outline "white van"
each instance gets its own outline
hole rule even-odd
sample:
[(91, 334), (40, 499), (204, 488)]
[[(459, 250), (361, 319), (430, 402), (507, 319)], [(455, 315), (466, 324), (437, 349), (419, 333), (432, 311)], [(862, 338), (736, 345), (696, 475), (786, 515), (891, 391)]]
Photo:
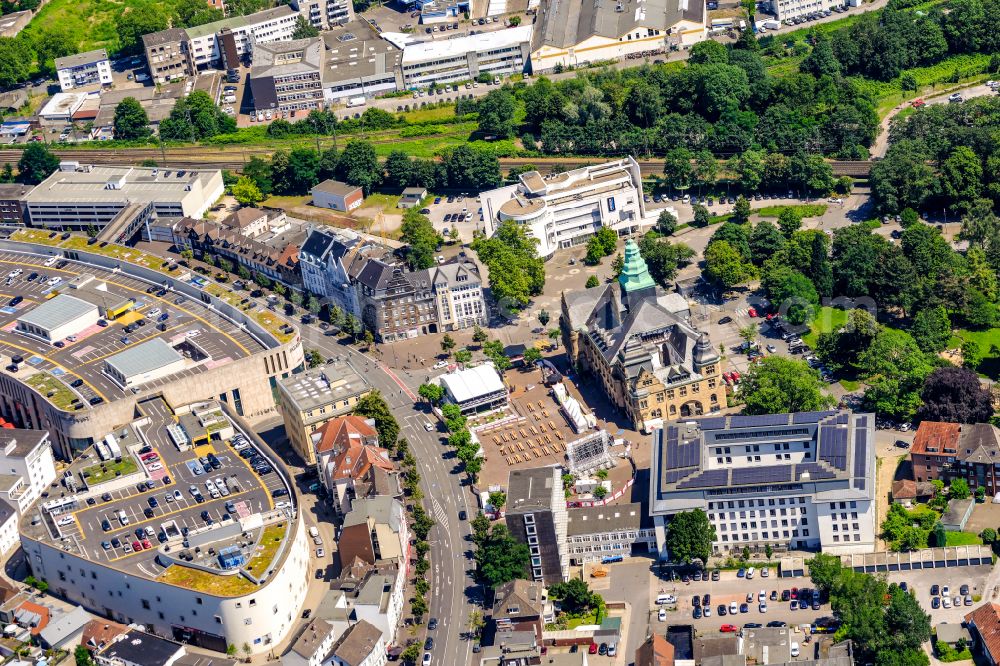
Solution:
[(315, 539), (320, 535), (316, 526), (311, 526), (309, 529), (309, 536)]
[(676, 603), (676, 596), (669, 594), (661, 594), (656, 597), (655, 603), (658, 605), (662, 605)]
[(127, 526), (129, 523), (129, 518), (127, 514), (123, 510), (119, 510), (117, 514), (117, 518), (122, 526)]
[(753, 578), (756, 571), (757, 570), (753, 567), (749, 567), (746, 572), (746, 579), (748, 580)]

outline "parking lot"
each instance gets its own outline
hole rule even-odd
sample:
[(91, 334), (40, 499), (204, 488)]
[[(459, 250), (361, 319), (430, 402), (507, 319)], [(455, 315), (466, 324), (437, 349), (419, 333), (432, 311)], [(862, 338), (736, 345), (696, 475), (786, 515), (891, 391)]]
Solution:
[[(176, 347), (190, 341), (207, 356), (202, 365), (219, 365), (261, 351), (264, 347), (243, 329), (196, 301), (135, 278), (67, 260), (58, 261), (46, 266), (42, 257), (12, 253), (0, 253), (0, 318), (0, 354), (5, 355), (4, 366), (9, 365), (11, 356), (20, 355), (30, 369), (47, 372), (82, 400), (74, 405), (79, 409), (124, 395), (124, 390), (103, 372), (105, 359), (137, 344), (159, 337)], [(83, 298), (100, 299), (99, 308), (110, 307), (128, 299), (134, 300), (134, 306), (116, 321), (103, 320), (108, 325), (94, 325), (76, 334), (50, 344), (14, 331), (17, 318), (58, 293), (82, 294), (66, 287), (70, 280), (82, 274), (90, 274), (107, 285), (107, 291), (88, 290)], [(199, 367), (193, 366), (174, 375), (199, 372)], [(146, 384), (152, 388), (169, 377)]]
[[(52, 516), (42, 512), (41, 521), (30, 529), (47, 529), (52, 538), (69, 538), (87, 558), (119, 568), (128, 568), (151, 578), (164, 570), (155, 559), (160, 543), (172, 549), (191, 536), (251, 515), (289, 507), (288, 496), (290, 490), (273, 470), (257, 474), (246, 457), (237, 453), (232, 440), (210, 442), (183, 452), (173, 445), (145, 445), (132, 425), (115, 432), (129, 470), (136, 468), (137, 481), (113, 490), (103, 490), (98, 483), (90, 491), (77, 494), (78, 507)], [(74, 462), (69, 471), (78, 479), (86, 468), (92, 471), (102, 464), (94, 452)], [(260, 455), (249, 442), (243, 448)]]

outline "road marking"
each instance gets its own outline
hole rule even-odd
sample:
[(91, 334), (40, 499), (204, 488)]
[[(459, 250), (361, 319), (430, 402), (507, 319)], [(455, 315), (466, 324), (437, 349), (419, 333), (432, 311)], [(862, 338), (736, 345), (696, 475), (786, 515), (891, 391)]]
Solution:
[(435, 496), (431, 495), (432, 510), (439, 524), (447, 531), (449, 522), (447, 514)]

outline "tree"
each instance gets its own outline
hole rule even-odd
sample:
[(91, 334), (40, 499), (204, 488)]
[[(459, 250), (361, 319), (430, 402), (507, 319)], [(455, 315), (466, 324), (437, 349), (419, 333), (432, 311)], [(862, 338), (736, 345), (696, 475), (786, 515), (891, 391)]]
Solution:
[(949, 485), (949, 498), (957, 500), (963, 500), (969, 498), (971, 495), (971, 490), (966, 480), (962, 478), (954, 478)]
[(531, 297), (541, 293), (545, 280), (544, 263), (537, 253), (536, 241), (528, 236), (523, 225), (510, 221), (504, 221), (498, 228), (495, 234), (489, 238), (479, 237), (472, 243), (472, 247), (489, 270), (492, 296), (507, 309), (514, 310), (524, 307)]
[(599, 264), (604, 256), (603, 247), (599, 239), (595, 236), (591, 236), (588, 240), (587, 245), (587, 251), (584, 258), (585, 264), (593, 266)]
[(41, 142), (29, 142), (23, 151), (18, 163), (19, 180), (27, 184), (39, 184), (59, 168), (60, 159), (52, 153), (46, 145)]
[(85, 645), (78, 645), (74, 650), (74, 658), (76, 666), (93, 666), (94, 663), (90, 652)]
[(488, 339), (488, 335), (484, 329), (480, 325), (475, 325), (474, 328), (472, 338), (475, 343), (480, 344), (485, 343)]
[(737, 199), (735, 203), (731, 220), (734, 224), (741, 225), (748, 223), (751, 213), (751, 208), (749, 202), (744, 196), (740, 195)]
[(115, 24), (120, 52), (127, 54), (139, 54), (142, 49), (141, 39), (143, 35), (160, 31), (168, 28), (168, 21), (163, 12), (154, 6), (144, 7), (141, 11), (137, 8), (128, 8), (118, 15)]
[(755, 268), (727, 241), (716, 241), (707, 247), (705, 253), (705, 276), (709, 282), (713, 282), (727, 290), (746, 282), (755, 276)]
[(308, 22), (304, 16), (300, 15), (297, 18), (295, 30), (292, 35), (292, 39), (301, 39), (317, 37), (319, 34), (319, 30)]
[(741, 393), (745, 401), (745, 414), (766, 414), (822, 410), (834, 404), (834, 400), (822, 391), (823, 384), (817, 372), (810, 368), (805, 362), (778, 356), (766, 356), (761, 363), (752, 365), (747, 371), (742, 380)]
[(443, 388), (439, 384), (425, 383), (418, 388), (418, 394), (428, 402), (432, 404), (437, 404), (443, 398), (444, 392)]
[(461, 364), (466, 364), (470, 362), (472, 358), (472, 352), (466, 348), (455, 350), (453, 355), (455, 362)]
[(406, 254), (408, 263), (412, 270), (420, 270), (429, 268), (435, 264), (434, 252), (442, 240), (428, 217), (422, 214), (415, 208), (408, 208), (403, 216), (403, 221), (400, 228), (402, 242), (407, 243)]
[(668, 210), (663, 210), (659, 215), (654, 229), (660, 234), (666, 236), (670, 236), (676, 231), (678, 224), (677, 218)]
[(395, 442), (400, 432), (400, 428), (387, 403), (377, 388), (361, 398), (355, 406), (354, 414), (360, 416), (374, 419), (380, 442), (387, 443)]
[(113, 123), (115, 140), (136, 141), (148, 139), (152, 131), (148, 128), (149, 121), (146, 112), (138, 101), (133, 97), (126, 97), (116, 106)]
[(932, 353), (939, 352), (945, 348), (951, 335), (951, 324), (947, 312), (943, 306), (924, 309), (916, 314), (911, 329), (911, 333), (918, 346), (925, 352)]
[(355, 139), (348, 142), (338, 158), (336, 172), (337, 178), (349, 184), (362, 187), (366, 196), (382, 181), (382, 168), (372, 145), (365, 141)]
[(960, 210), (967, 210), (969, 205), (974, 201), (979, 198), (983, 179), (982, 163), (978, 155), (968, 146), (957, 146), (941, 166), (941, 181), (944, 194), (952, 200), (952, 204)]
[(928, 375), (921, 391), (920, 396), (924, 404), (917, 412), (917, 417), (922, 420), (970, 424), (988, 422), (993, 413), (990, 392), (980, 381), (978, 376), (974, 371), (967, 368), (946, 367), (935, 370)]
[(689, 187), (693, 173), (692, 161), (693, 156), (690, 150), (682, 147), (670, 149), (665, 158), (663, 172), (665, 179), (670, 186), (675, 189), (685, 189)]
[(422, 649), (422, 644), (418, 641), (406, 647), (401, 654), (401, 659), (412, 666), (415, 666), (421, 657)]
[(523, 354), (523, 362), (527, 368), (532, 368), (542, 357), (541, 351), (536, 347), (532, 346), (526, 348)]
[(706, 207), (696, 203), (692, 208), (693, 212), (693, 216), (692, 225), (698, 228), (703, 228), (709, 226), (711, 223), (711, 213)]
[(665, 544), (669, 552), (671, 561), (688, 565), (697, 559), (706, 564), (712, 553), (712, 545), (716, 538), (716, 531), (702, 508), (678, 513), (671, 516), (667, 529)]
[(584, 287), (589, 289), (597, 287), (600, 283), (598, 278), (594, 274), (588, 277), (588, 278)]
[(587, 582), (579, 578), (572, 578), (568, 581), (554, 583), (548, 587), (549, 596), (561, 601), (561, 607), (564, 612), (576, 614), (584, 613), (599, 605), (600, 596), (590, 590)]
[(752, 324), (745, 327), (741, 327), (738, 332), (739, 336), (744, 342), (748, 350), (752, 347), (758, 336), (758, 328)]
[(452, 349), (456, 348), (456, 341), (449, 334), (445, 334), (441, 340), (440, 344), (442, 351), (446, 353), (450, 353)]
[(993, 528), (986, 528), (981, 531), (980, 536), (984, 543), (989, 544), (993, 544), (997, 539), (997, 531)]
[(256, 183), (247, 176), (240, 176), (235, 184), (231, 187), (231, 193), (240, 205), (245, 206), (254, 206), (263, 201), (264, 197)]
[(814, 285), (811, 280), (800, 272), (785, 265), (778, 265), (768, 264), (762, 283), (771, 300), (779, 309), (786, 320), (795, 325), (802, 325), (808, 323), (812, 318), (819, 303), (819, 296)]
[(494, 491), (489, 494), (489, 504), (493, 507), (495, 511), (498, 511), (506, 505), (507, 498), (505, 493), (501, 491)]
[(264, 197), (269, 196), (273, 191), (273, 179), (269, 162), (259, 157), (255, 156), (249, 159), (243, 169), (243, 175), (253, 180)]
[(520, 542), (510, 535), (505, 525), (495, 523), (490, 530), (488, 536), (477, 549), (475, 556), (479, 575), (483, 582), (494, 589), (505, 582), (526, 576), (530, 559), (530, 553), (527, 545)]
[(778, 220), (778, 225), (785, 237), (790, 238), (794, 232), (801, 228), (801, 218), (797, 212), (792, 207), (785, 207), (780, 212)]
[(467, 624), (471, 636), (475, 638), (479, 637), (486, 624), (483, 614), (475, 609), (470, 611)]
[(477, 103), (478, 115), (478, 125), (480, 132), (488, 136), (492, 136), (498, 139), (509, 139), (514, 136), (516, 127), (515, 115), (516, 105), (513, 95), (505, 87), (491, 91)]
[(748, 239), (751, 259), (755, 265), (760, 266), (768, 259), (778, 254), (786, 246), (786, 239), (773, 223), (765, 220), (756, 224)]
[(602, 485), (594, 488), (592, 493), (595, 498), (599, 500), (603, 499), (607, 494), (607, 488)]

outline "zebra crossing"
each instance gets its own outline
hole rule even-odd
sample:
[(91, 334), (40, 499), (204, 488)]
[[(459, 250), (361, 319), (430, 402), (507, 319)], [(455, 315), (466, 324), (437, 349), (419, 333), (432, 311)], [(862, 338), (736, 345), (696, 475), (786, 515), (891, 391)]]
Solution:
[(432, 512), (438, 524), (442, 526), (444, 530), (448, 531), (448, 517), (443, 507), (436, 498), (436, 497), (431, 496)]

